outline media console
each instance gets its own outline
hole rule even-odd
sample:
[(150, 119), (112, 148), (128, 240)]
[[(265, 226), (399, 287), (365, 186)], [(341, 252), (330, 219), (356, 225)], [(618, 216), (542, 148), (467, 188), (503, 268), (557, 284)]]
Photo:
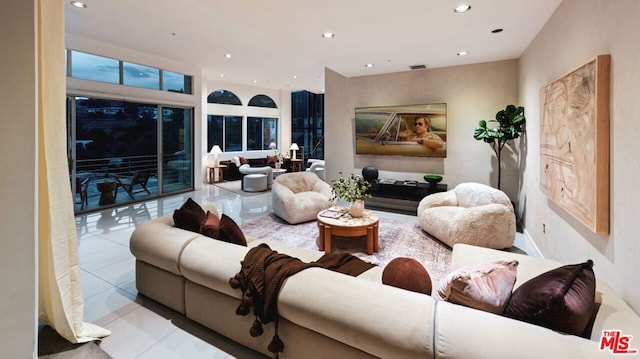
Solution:
[(375, 209), (386, 210), (406, 214), (417, 215), (417, 209), (420, 201), (426, 196), (434, 193), (447, 191), (447, 184), (435, 184), (435, 186), (428, 183), (413, 181), (403, 181), (382, 179), (372, 185), (368, 192), (373, 196), (365, 200), (365, 207), (369, 209)]

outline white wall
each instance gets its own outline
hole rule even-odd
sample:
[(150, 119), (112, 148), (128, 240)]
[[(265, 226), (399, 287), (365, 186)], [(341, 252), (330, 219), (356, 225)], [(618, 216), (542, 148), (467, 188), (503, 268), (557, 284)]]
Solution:
[(36, 349), (37, 323), (36, 307), (37, 289), (37, 255), (36, 164), (36, 113), (37, 109), (36, 86), (36, 26), (35, 21), (36, 1), (18, 1), (4, 4), (0, 17), (0, 43), (4, 49), (0, 77), (3, 83), (0, 89), (0, 119), (2, 126), (0, 133), (0, 165), (2, 169), (0, 173), (0, 249), (0, 286), (1, 290), (0, 301), (0, 358), (24, 358), (37, 357)]
[[(474, 139), (473, 134), (478, 125), (478, 120), (493, 120), (497, 112), (509, 104), (517, 104), (517, 76), (518, 60), (510, 60), (497, 62), (351, 78), (347, 78), (329, 69), (325, 70), (325, 156), (327, 163), (327, 179), (335, 179), (339, 173), (360, 173), (363, 166), (372, 165), (379, 169), (380, 178), (409, 179), (423, 181), (423, 175), (427, 173), (443, 174), (444, 182), (452, 188), (459, 183), (473, 181), (495, 186), (497, 182), (497, 161), (489, 145)], [(447, 155), (445, 159), (416, 157), (355, 155), (354, 126), (355, 107), (372, 106), (422, 104), (428, 103), (447, 103)], [(505, 148), (503, 155), (506, 164), (502, 174), (502, 188), (513, 200), (517, 197), (519, 177), (517, 157), (508, 158), (509, 149)]]
[[(597, 277), (606, 279), (636, 312), (640, 313), (640, 286), (637, 281), (640, 270), (640, 242), (638, 234), (638, 207), (640, 196), (637, 183), (640, 178), (640, 121), (638, 117), (640, 113), (640, 46), (640, 2), (636, 0), (564, 0), (522, 56), (520, 62), (520, 102), (525, 106), (528, 123), (528, 148), (521, 201), (524, 205), (524, 216), (526, 229), (544, 255), (564, 263), (577, 263), (590, 258), (595, 262), (594, 270)], [(586, 63), (597, 55), (611, 53), (610, 144), (610, 235), (595, 235), (571, 216), (549, 201), (540, 190), (539, 150), (540, 88), (551, 81)]]

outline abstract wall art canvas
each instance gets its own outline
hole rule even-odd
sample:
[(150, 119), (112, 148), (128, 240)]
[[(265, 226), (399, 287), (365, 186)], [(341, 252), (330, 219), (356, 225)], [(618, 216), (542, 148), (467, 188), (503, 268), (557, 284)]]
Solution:
[(541, 129), (540, 133), (541, 189), (550, 199), (594, 232), (600, 234), (609, 233), (609, 99), (610, 55), (601, 55), (593, 60), (543, 87), (541, 91)]

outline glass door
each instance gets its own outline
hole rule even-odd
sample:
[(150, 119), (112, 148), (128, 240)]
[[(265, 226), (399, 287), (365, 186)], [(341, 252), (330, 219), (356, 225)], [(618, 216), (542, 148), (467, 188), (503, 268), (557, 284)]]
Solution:
[(162, 133), (161, 149), (162, 177), (162, 193), (167, 194), (167, 193), (183, 191), (193, 188), (193, 145), (191, 140), (193, 137), (192, 131), (193, 125), (192, 114), (192, 110), (188, 108), (168, 107), (161, 107), (162, 113), (161, 133)]

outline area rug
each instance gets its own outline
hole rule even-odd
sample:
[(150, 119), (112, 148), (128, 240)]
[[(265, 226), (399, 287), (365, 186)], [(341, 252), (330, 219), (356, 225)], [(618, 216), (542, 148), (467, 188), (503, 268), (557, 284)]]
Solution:
[[(426, 268), (433, 280), (439, 280), (445, 277), (449, 271), (451, 258), (451, 248), (424, 232), (418, 224), (414, 222), (391, 219), (381, 218), (379, 222), (379, 252), (375, 252), (371, 255), (366, 254), (366, 237), (348, 238), (334, 236), (332, 242), (332, 252), (348, 252), (368, 262), (383, 266), (395, 258), (400, 257), (414, 258)], [(294, 225), (290, 225), (272, 213), (240, 226), (244, 233), (260, 239), (283, 242), (289, 245), (318, 251), (317, 243), (319, 235), (317, 224), (315, 221)]]
[(255, 192), (247, 192), (242, 190), (241, 188), (241, 184), (242, 180), (237, 180), (235, 181), (230, 181), (220, 182), (213, 184), (216, 186), (232, 192), (246, 197), (258, 195), (270, 192), (269, 191)]

